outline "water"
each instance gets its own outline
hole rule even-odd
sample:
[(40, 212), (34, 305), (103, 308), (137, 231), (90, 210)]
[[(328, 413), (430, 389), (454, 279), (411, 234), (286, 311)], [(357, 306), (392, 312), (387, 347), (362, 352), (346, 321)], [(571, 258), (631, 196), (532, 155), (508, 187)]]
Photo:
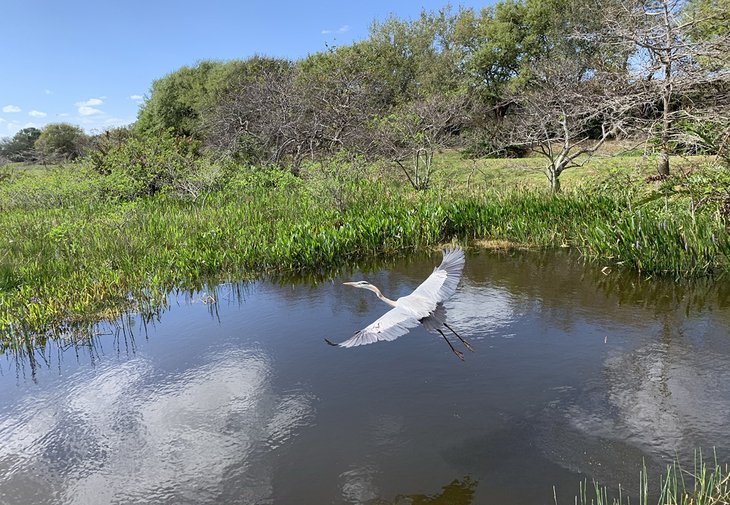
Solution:
[[(477, 349), (460, 363), (442, 340), (419, 328), (394, 342), (349, 349), (327, 347), (323, 337), (342, 341), (389, 309), (370, 292), (341, 285), (342, 281), (365, 276), (358, 273), (324, 282), (270, 283), (219, 286), (213, 293), (218, 303), (210, 304), (204, 293), (172, 297), (170, 307), (145, 328), (137, 319), (113, 326), (85, 347), (51, 345), (29, 357), (7, 355), (0, 360), (0, 504), (200, 503), (285, 504), (499, 503), (504, 504), (553, 503), (553, 485), (560, 503), (572, 504), (580, 480), (596, 478), (612, 487), (635, 490), (643, 458), (653, 474), (676, 455), (690, 462), (697, 447), (728, 461), (730, 446), (730, 287), (723, 283), (690, 286), (669, 282), (648, 282), (583, 264), (564, 254), (532, 252), (509, 254), (485, 253), (468, 256), (463, 281), (448, 306), (451, 325)], [(398, 261), (366, 276), (392, 299), (408, 293), (426, 277), (440, 258), (433, 256)]]

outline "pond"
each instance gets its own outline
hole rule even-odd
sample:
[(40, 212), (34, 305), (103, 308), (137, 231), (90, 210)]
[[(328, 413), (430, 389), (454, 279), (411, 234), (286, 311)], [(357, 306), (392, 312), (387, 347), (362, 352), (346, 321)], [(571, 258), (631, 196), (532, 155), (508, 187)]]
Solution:
[(643, 459), (658, 484), (658, 471), (676, 455), (689, 462), (697, 448), (726, 462), (730, 453), (730, 286), (725, 283), (688, 284), (645, 280), (588, 264), (561, 252), (469, 253), (461, 285), (447, 305), (450, 325), (476, 348), (459, 361), (441, 338), (418, 328), (395, 341), (348, 349), (329, 347), (322, 339), (343, 340), (390, 309), (370, 292), (341, 285), (346, 280), (366, 278), (392, 299), (407, 294), (427, 276), (441, 259), (438, 253), (395, 261), (367, 274), (357, 272), (325, 281), (225, 284), (208, 293), (170, 296), (170, 303), (156, 321), (144, 324), (137, 318), (107, 326), (86, 346), (51, 344), (29, 356), (6, 355), (0, 359), (0, 504), (196, 503), (285, 504), (498, 503), (502, 504), (555, 503), (572, 504), (580, 481), (587, 478), (635, 492)]

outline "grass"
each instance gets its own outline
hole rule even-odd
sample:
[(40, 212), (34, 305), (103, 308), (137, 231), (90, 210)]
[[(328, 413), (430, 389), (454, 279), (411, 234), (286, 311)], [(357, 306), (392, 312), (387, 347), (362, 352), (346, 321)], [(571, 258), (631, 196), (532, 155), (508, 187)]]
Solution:
[(363, 260), (431, 247), (453, 240), (496, 247), (574, 247), (596, 261), (638, 270), (646, 275), (701, 276), (730, 271), (730, 243), (722, 215), (692, 212), (682, 201), (668, 197), (646, 199), (646, 189), (617, 175), (601, 185), (594, 181), (592, 190), (568, 191), (554, 197), (529, 185), (481, 188), (439, 184), (432, 191), (414, 192), (408, 186), (370, 174), (311, 171), (300, 179), (281, 171), (241, 169), (225, 186), (194, 200), (167, 193), (127, 201), (114, 180), (76, 165), (16, 175), (0, 184), (0, 345), (64, 333), (72, 325), (118, 316), (126, 310), (153, 311), (172, 289), (193, 289), (209, 282), (302, 272), (319, 272)]
[[(434, 160), (433, 185), (440, 189), (452, 187), (467, 188), (477, 191), (492, 189), (528, 188), (543, 191), (547, 186), (547, 180), (543, 171), (546, 163), (546, 159), (538, 155), (518, 159), (500, 158), (464, 159), (458, 151), (441, 152)], [(580, 167), (574, 167), (566, 170), (560, 177), (562, 188), (568, 191), (592, 187), (608, 176), (634, 176), (638, 178), (645, 178), (656, 174), (656, 160), (655, 156), (629, 155), (623, 154), (629, 146), (617, 143), (609, 145), (603, 150)], [(680, 173), (706, 160), (706, 156), (672, 157), (672, 170)]]
[[(637, 496), (639, 505), (648, 505), (653, 502), (662, 505), (725, 505), (730, 504), (730, 468), (719, 464), (716, 455), (712, 463), (708, 464), (702, 457), (701, 451), (695, 455), (692, 471), (687, 471), (676, 461), (669, 465), (661, 476), (655, 490), (650, 489), (648, 474), (645, 467), (641, 472), (639, 478), (639, 491)], [(575, 501), (581, 505), (631, 505), (631, 499), (620, 486), (615, 495), (609, 497), (609, 490), (595, 481), (590, 485), (585, 481), (580, 484), (579, 493)]]

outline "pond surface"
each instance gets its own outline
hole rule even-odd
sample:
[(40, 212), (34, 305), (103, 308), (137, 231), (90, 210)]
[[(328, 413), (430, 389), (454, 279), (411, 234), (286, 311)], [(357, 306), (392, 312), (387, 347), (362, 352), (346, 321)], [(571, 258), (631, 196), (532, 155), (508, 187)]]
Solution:
[(389, 309), (370, 292), (341, 285), (344, 280), (367, 278), (392, 299), (407, 294), (429, 274), (441, 255), (400, 260), (368, 274), (357, 273), (318, 283), (221, 285), (212, 293), (218, 303), (208, 303), (203, 293), (173, 297), (159, 320), (145, 327), (136, 319), (83, 347), (51, 345), (29, 357), (5, 356), (0, 359), (0, 504), (196, 503), (245, 504), (449, 503), (553, 504), (553, 485), (560, 504), (571, 504), (584, 477), (635, 491), (643, 457), (658, 485), (657, 470), (676, 455), (690, 462), (697, 447), (727, 462), (730, 450), (730, 288), (724, 283), (688, 286), (671, 282), (650, 282), (587, 265), (562, 253), (485, 253), (468, 255), (462, 283), (448, 304), (450, 325), (475, 346), (460, 363), (442, 339), (419, 328), (393, 342), (348, 349), (328, 347), (322, 338), (342, 341)]

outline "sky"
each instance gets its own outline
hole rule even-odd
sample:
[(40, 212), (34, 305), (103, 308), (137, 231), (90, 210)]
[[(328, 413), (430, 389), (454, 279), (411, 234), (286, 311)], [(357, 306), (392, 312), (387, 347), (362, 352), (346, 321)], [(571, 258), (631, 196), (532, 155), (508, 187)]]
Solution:
[[(206, 59), (219, 60), (244, 59), (255, 54), (296, 59), (326, 49), (327, 45), (344, 45), (365, 38), (372, 20), (385, 20), (391, 13), (403, 19), (415, 19), (422, 9), (432, 11), (444, 6), (449, 0), (392, 1), (378, 0), (354, 1), (234, 1), (210, 0), (197, 2), (161, 0), (92, 1), (88, 0), (0, 0), (0, 20), (3, 38), (0, 51), (0, 137), (10, 137), (25, 126), (41, 128), (48, 123), (66, 122), (78, 125), (90, 133), (134, 122), (139, 108), (153, 81), (179, 68)], [(489, 1), (461, 0), (451, 4), (482, 9)]]

